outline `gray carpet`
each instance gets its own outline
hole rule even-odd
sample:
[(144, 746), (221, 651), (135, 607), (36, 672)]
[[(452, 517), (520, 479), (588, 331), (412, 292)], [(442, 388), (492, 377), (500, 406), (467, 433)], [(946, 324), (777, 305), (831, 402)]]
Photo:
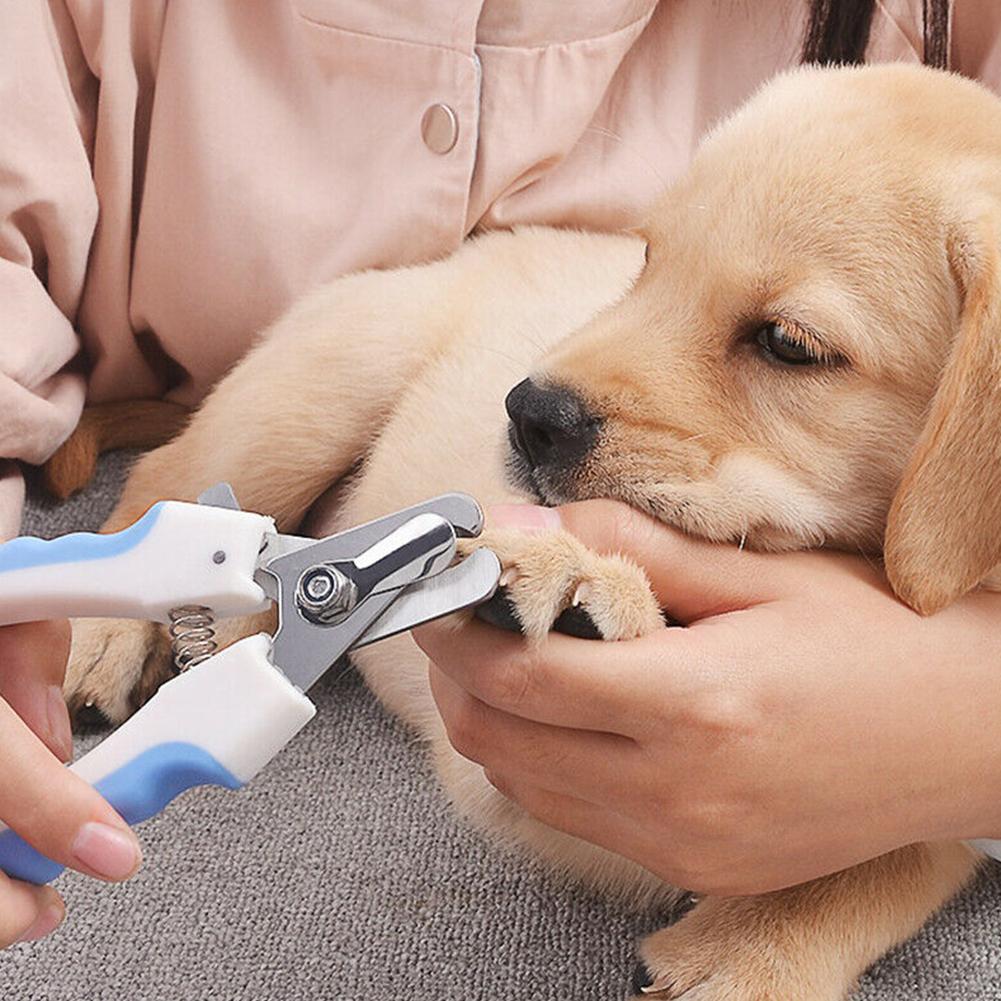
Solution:
[[(627, 913), (592, 895), (562, 885), (533, 864), (486, 844), (451, 816), (418, 747), (379, 707), (352, 673), (329, 678), (315, 692), (319, 715), (249, 788), (238, 793), (196, 789), (141, 828), (147, 865), (129, 885), (111, 887), (68, 873), (58, 883), (70, 906), (67, 922), (50, 940), (0, 953), (0, 997), (12, 1001), (230, 1001), (370, 1001), (381, 998), (450, 1001), (607, 1001), (624, 997), (634, 938), (654, 926), (656, 915)], [(856, 1001), (978, 1001), (1001, 998), (1001, 866), (995, 866), (912, 941), (887, 958), (865, 978)], [(109, 507), (124, 474), (124, 456), (104, 463), (98, 482), (85, 495), (59, 508), (33, 498), (25, 530), (44, 535), (97, 526)]]

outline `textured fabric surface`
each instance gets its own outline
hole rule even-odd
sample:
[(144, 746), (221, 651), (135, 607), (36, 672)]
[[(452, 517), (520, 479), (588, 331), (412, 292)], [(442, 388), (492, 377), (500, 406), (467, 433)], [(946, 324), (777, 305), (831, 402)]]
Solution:
[[(353, 673), (340, 673), (317, 686), (318, 716), (246, 791), (193, 790), (141, 829), (147, 865), (129, 885), (107, 886), (70, 873), (58, 881), (71, 909), (66, 925), (49, 940), (0, 953), (0, 997), (12, 1001), (209, 1001), (251, 998), (257, 1001), (368, 1001), (391, 998), (436, 1001), (606, 1001), (623, 997), (631, 968), (633, 940), (656, 924), (657, 915), (630, 912), (550, 877), (536, 865), (486, 843), (449, 814), (419, 747), (379, 707)], [(855, 1001), (985, 1001), (1001, 997), (1001, 866), (994, 866), (915, 938), (867, 974)], [(94, 489), (56, 509), (34, 498), (25, 530), (47, 535), (97, 525), (110, 506), (124, 470), (123, 456), (104, 464)], [(80, 751), (97, 738), (79, 740)]]

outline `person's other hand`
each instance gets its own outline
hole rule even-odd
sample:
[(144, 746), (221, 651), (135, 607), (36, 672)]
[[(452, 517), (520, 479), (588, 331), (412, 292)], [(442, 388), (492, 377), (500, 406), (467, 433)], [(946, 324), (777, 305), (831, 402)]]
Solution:
[[(71, 723), (60, 691), (71, 637), (68, 622), (24, 624), (0, 629), (0, 820), (49, 858), (84, 873), (106, 880), (125, 880), (137, 870), (142, 859), (138, 842), (127, 824), (97, 792), (62, 765), (72, 757)], [(50, 887), (29, 885), (0, 874), (0, 947), (44, 937), (61, 923), (66, 910), (60, 896)]]
[[(562, 526), (598, 552), (623, 552), (645, 568), (663, 608), (686, 628), (667, 628), (634, 641), (602, 643), (553, 634), (539, 647), (474, 620), (459, 630), (438, 624), (423, 627), (414, 634), (429, 657), (433, 692), (451, 740), (460, 753), (482, 764), (495, 787), (545, 823), (633, 859), (674, 885), (721, 895), (768, 891), (817, 877), (915, 841), (1001, 835), (1001, 595), (976, 592), (925, 620), (894, 599), (880, 569), (864, 560), (831, 553), (759, 554), (690, 539), (620, 504), (595, 500), (561, 507)], [(538, 508), (502, 510), (489, 523), (539, 527)]]

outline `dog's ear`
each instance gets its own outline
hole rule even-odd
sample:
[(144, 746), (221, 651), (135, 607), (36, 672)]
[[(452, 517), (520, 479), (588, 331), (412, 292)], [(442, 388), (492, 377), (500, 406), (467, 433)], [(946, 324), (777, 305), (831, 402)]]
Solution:
[(1001, 561), (1001, 256), (998, 227), (992, 214), (957, 228), (948, 240), (949, 261), (961, 295), (960, 327), (953, 341), (922, 432), (889, 510), (884, 549), (887, 576), (897, 596), (921, 614), (933, 614), (973, 588)]

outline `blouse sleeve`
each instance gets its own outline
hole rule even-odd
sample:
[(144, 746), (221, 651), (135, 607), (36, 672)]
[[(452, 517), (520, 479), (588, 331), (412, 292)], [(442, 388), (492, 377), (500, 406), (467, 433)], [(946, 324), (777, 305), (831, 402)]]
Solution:
[(49, 5), (34, 1), (0, 4), (0, 508), (0, 523), (6, 531), (19, 517), (21, 492), (8, 460), (42, 463), (72, 431), (84, 399), (84, 376), (71, 365), (80, 348), (73, 325), (83, 286), (89, 249), (97, 221), (97, 200), (90, 169), (88, 98), (96, 98), (96, 84), (83, 61), (69, 15), (59, 1)]

